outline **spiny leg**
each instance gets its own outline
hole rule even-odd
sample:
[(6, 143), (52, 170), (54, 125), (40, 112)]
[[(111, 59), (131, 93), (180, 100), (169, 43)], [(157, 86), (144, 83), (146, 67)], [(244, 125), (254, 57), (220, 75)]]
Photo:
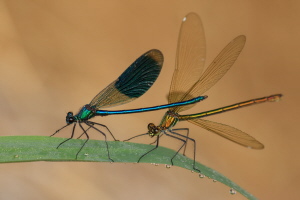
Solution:
[(86, 131), (82, 126), (79, 122), (79, 124), (80, 128), (84, 131), (84, 135), (85, 134), (87, 138), (83, 144), (80, 149), (77, 153), (76, 156), (76, 161), (77, 159), (79, 154), (85, 145), (88, 141), (89, 140), (89, 136)]
[(157, 138), (156, 142), (157, 142), (155, 147), (150, 150), (144, 154), (139, 158), (137, 162), (139, 163), (142, 158), (154, 150), (158, 148), (159, 142), (159, 136), (157, 136)]
[(90, 123), (92, 126), (95, 125), (95, 124), (103, 127), (106, 128), (111, 135), (113, 137), (114, 141), (120, 141), (118, 140), (117, 140), (107, 126), (102, 124), (90, 121), (87, 122)]
[(70, 125), (71, 124), (68, 124), (59, 129), (55, 131), (56, 132), (49, 136), (52, 137), (53, 136), (66, 127)]
[(183, 147), (184, 146), (186, 145), (186, 141), (185, 140), (175, 136), (169, 134), (165, 132), (164, 133), (164, 134), (170, 137), (174, 138), (183, 142), (182, 146), (181, 146), (175, 154), (171, 159), (171, 163), (173, 166), (173, 160), (179, 152)]
[[(86, 133), (84, 132), (78, 137), (76, 138), (79, 139)], [(90, 127), (84, 131), (86, 131), (86, 132), (92, 127)]]
[[(193, 164), (193, 169), (199, 172), (200, 173), (201, 171), (199, 169), (195, 168), (196, 151), (196, 142), (195, 140), (191, 138), (177, 133), (172, 131), (169, 132), (172, 133), (172, 134), (180, 136), (187, 139), (187, 140), (191, 140), (194, 144), (194, 149)], [(172, 159), (176, 156), (182, 147), (181, 147), (173, 157)], [(183, 140), (179, 138), (178, 138), (178, 139)], [(171, 136), (170, 134), (169, 136)], [(174, 137), (176, 138), (178, 137)]]
[(72, 139), (74, 135), (75, 130), (77, 123), (75, 122), (73, 127), (71, 137), (67, 139), (60, 143), (57, 147), (57, 149), (64, 143)]
[(140, 134), (125, 140), (122, 141), (124, 142), (129, 141), (130, 140), (141, 136), (148, 135), (148, 133), (143, 133), (145, 134)]
[(85, 124), (86, 124), (90, 127), (96, 130), (102, 134), (105, 138), (106, 148), (107, 148), (108, 158), (113, 162), (115, 161), (111, 159), (108, 146), (106, 134), (101, 131), (97, 128), (92, 125), (94, 125), (93, 121), (90, 125), (90, 121), (86, 121)]
[[(172, 131), (186, 131), (187, 132), (186, 137), (190, 137), (189, 136), (189, 128), (181, 128), (179, 129), (172, 129)], [(186, 145), (184, 146), (183, 155), (185, 156), (186, 149), (187, 147), (188, 139), (186, 138)]]
[[(156, 140), (153, 142), (149, 144), (151, 145), (153, 144), (156, 143), (157, 139), (156, 137)], [(159, 137), (162, 137), (163, 135), (164, 134), (160, 134)]]

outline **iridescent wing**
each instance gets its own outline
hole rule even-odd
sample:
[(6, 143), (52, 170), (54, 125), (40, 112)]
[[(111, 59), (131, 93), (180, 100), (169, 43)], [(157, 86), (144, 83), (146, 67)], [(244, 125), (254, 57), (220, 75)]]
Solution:
[(249, 148), (258, 149), (263, 149), (264, 145), (251, 136), (246, 133), (242, 132), (242, 131), (231, 126), (207, 120), (199, 119), (191, 119), (193, 120), (188, 120), (188, 121), (205, 129), (211, 132), (218, 134), (218, 135), (223, 137), (236, 143)]
[[(242, 35), (240, 35), (230, 42), (219, 54), (213, 61), (201, 76), (197, 82), (189, 89), (184, 93), (178, 101), (184, 101), (190, 99), (191, 97), (195, 97), (199, 96), (205, 92), (209, 89), (222, 78), (231, 67), (234, 63), (245, 45), (246, 37)], [(176, 107), (169, 109), (177, 113), (191, 108), (191, 106), (182, 106), (180, 107)]]
[[(200, 17), (194, 13), (189, 13), (183, 20), (181, 26), (178, 41), (175, 67), (169, 93), (168, 100), (169, 103), (179, 102), (184, 99), (187, 91), (198, 81), (203, 69), (205, 61), (206, 53), (206, 48), (204, 31)], [(187, 100), (193, 98), (188, 95)]]
[(139, 97), (145, 93), (153, 84), (157, 78), (161, 70), (163, 63), (163, 54), (158, 50), (153, 49), (147, 52), (141, 56), (134, 62), (122, 73), (118, 79), (114, 81), (110, 84), (104, 89), (96, 95), (90, 103), (90, 107), (91, 106), (96, 109), (101, 108), (110, 107), (127, 103)]

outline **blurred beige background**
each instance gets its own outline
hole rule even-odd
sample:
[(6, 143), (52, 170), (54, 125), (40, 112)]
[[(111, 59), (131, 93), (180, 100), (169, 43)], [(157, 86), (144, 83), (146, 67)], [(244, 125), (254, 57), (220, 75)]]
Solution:
[[(127, 109), (165, 104), (174, 67), (177, 40), (181, 19), (189, 12), (193, 11), (200, 15), (204, 25), (207, 41), (207, 66), (228, 42), (238, 35), (243, 34), (247, 35), (247, 43), (242, 53), (233, 67), (221, 81), (208, 92), (209, 98), (186, 113), (198, 112), (254, 98), (282, 92), (284, 96), (281, 102), (263, 104), (211, 117), (212, 120), (232, 125), (252, 135), (266, 145), (264, 150), (250, 150), (223, 139), (187, 122), (180, 123), (177, 127), (189, 127), (193, 138), (198, 141), (197, 160), (217, 170), (256, 196), (260, 199), (299, 199), (299, 138), (299, 115), (300, 13), (299, 1), (240, 1), (236, 0), (222, 1), (137, 1), (102, 1), (98, 0), (80, 1), (23, 1), (9, 0), (0, 2), (0, 135), (39, 135), (48, 136), (65, 124), (65, 116), (68, 111), (76, 111), (91, 100), (97, 93), (115, 79), (140, 55), (152, 48), (160, 49), (164, 54), (165, 60), (162, 72), (155, 84), (145, 95), (133, 102), (112, 109)], [(209, 179), (199, 179), (197, 174), (173, 166), (169, 171), (162, 165), (156, 167), (149, 164), (67, 163), (36, 162), (36, 163), (0, 164), (0, 199), (115, 199), (246, 199), (239, 194), (229, 195), (229, 188), (219, 183), (214, 183)], [(122, 116), (98, 117), (96, 121), (106, 124), (118, 139), (122, 140), (146, 131), (146, 127), (149, 122), (159, 123), (165, 111)], [(172, 141), (164, 146), (176, 149), (179, 144)], [(71, 130), (66, 130), (59, 136), (68, 137)], [(104, 139), (93, 134), (93, 139)], [(149, 138), (144, 138), (143, 142), (149, 142)]]

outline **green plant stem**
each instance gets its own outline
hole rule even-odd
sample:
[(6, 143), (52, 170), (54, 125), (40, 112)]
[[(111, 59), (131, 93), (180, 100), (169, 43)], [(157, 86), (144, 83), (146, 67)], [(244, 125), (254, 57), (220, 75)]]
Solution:
[[(93, 140), (89, 140), (88, 142), (76, 159), (75, 156), (85, 140), (77, 139), (73, 139), (63, 144), (60, 148), (56, 148), (65, 138), (38, 136), (2, 136), (0, 139), (0, 163), (28, 162), (39, 161), (74, 161), (97, 162), (112, 162), (108, 159), (105, 141)], [(111, 158), (116, 162), (132, 163), (136, 163), (140, 156), (152, 148), (153, 146), (135, 143), (114, 141), (107, 141), (108, 144)], [(196, 162), (196, 168), (201, 169), (201, 174), (224, 184), (245, 196), (247, 199), (256, 199), (255, 197), (233, 182), (221, 174), (214, 170)], [(170, 165), (170, 159), (176, 152), (170, 149), (162, 147), (160, 147), (146, 156), (139, 162), (144, 163), (148, 163), (165, 164)], [(174, 165), (183, 168), (190, 170), (194, 170), (192, 165), (193, 160), (180, 154), (178, 154), (174, 159)]]

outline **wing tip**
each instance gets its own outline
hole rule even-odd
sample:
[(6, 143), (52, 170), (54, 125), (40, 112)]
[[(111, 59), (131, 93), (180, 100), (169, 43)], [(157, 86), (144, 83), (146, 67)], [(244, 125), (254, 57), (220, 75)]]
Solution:
[(246, 36), (244, 35), (240, 35), (236, 37), (233, 41), (237, 41), (237, 40), (241, 42), (239, 43), (246, 43)]
[(264, 149), (264, 145), (261, 143), (256, 143), (255, 145), (251, 146), (247, 146), (247, 148), (252, 149), (260, 150)]
[(145, 56), (147, 56), (153, 60), (158, 63), (158, 65), (162, 67), (164, 59), (163, 53), (160, 50), (156, 49), (152, 49), (145, 53)]
[(193, 17), (201, 19), (200, 18), (200, 17), (197, 13), (193, 12), (189, 12), (191, 13), (186, 14), (182, 21), (183, 21), (183, 22), (187, 20), (187, 18)]

